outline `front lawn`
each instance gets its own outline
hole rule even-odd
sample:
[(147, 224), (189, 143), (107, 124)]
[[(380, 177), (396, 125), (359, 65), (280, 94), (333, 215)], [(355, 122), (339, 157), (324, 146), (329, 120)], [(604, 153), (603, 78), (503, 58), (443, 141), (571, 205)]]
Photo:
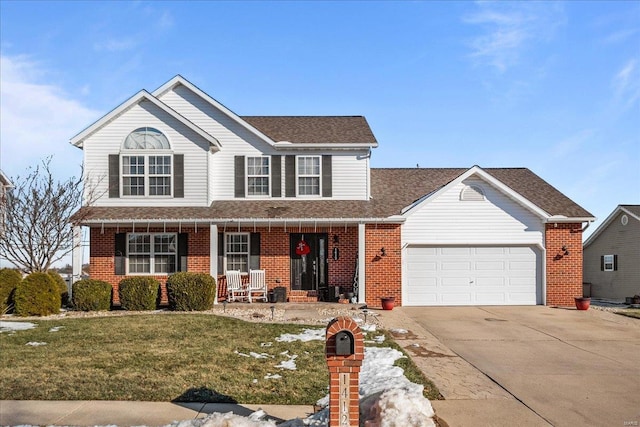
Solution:
[[(236, 319), (205, 314), (157, 313), (146, 315), (46, 320), (36, 320), (37, 327), (29, 330), (0, 334), (0, 400), (94, 400), (197, 401), (275, 404), (312, 404), (327, 393), (328, 377), (324, 352), (324, 341), (294, 342), (278, 342), (274, 339), (285, 333), (299, 333), (308, 327), (297, 325), (251, 323)], [(425, 383), (425, 397), (437, 398), (438, 392), (410, 362), (405, 368), (411, 381)], [(296, 370), (281, 369), (274, 366), (295, 356)], [(264, 378), (278, 373), (282, 378)], [(47, 343), (43, 345), (26, 345), (29, 343)], [(253, 357), (264, 352), (261, 358)]]

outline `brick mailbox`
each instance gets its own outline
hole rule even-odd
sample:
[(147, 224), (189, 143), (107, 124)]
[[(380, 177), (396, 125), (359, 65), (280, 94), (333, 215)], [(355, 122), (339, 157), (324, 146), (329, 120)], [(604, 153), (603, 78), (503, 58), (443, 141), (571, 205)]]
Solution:
[(326, 331), (326, 356), (330, 377), (329, 402), (329, 427), (359, 427), (359, 375), (364, 356), (364, 346), (362, 332), (356, 322), (351, 317), (339, 317), (332, 320), (328, 325)]

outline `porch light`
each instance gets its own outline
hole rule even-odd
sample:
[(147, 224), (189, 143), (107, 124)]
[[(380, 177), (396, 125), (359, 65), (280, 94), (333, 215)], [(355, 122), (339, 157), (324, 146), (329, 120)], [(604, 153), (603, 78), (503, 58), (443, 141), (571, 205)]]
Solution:
[(339, 243), (339, 236), (336, 234), (334, 234), (333, 237), (333, 243), (335, 244)]
[(386, 255), (386, 251), (384, 247), (381, 247), (379, 252), (381, 257), (387, 256)]
[(569, 251), (567, 246), (565, 245), (563, 245), (561, 249), (564, 253), (565, 256), (568, 256), (569, 255)]

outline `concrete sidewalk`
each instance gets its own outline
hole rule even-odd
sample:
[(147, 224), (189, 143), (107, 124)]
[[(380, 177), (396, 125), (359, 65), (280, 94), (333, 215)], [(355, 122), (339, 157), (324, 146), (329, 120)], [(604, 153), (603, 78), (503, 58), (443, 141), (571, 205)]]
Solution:
[(0, 401), (0, 425), (5, 426), (27, 425), (90, 426), (102, 425), (133, 426), (163, 426), (174, 422), (202, 418), (213, 412), (227, 413), (232, 412), (238, 415), (246, 416), (260, 409), (269, 414), (267, 418), (277, 422), (297, 418), (305, 418), (313, 412), (313, 407), (304, 405), (249, 405), (227, 404), (119, 401)]

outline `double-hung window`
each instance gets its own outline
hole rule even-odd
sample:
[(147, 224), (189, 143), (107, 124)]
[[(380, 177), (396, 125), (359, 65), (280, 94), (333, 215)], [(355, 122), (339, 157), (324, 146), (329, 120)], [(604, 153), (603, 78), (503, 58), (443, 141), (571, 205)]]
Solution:
[(247, 157), (247, 187), (249, 196), (268, 196), (270, 193), (269, 187), (270, 175), (270, 170), (269, 157)]
[(177, 254), (177, 233), (129, 233), (127, 242), (128, 274), (167, 274), (176, 272)]
[(172, 196), (172, 157), (168, 140), (161, 132), (154, 128), (144, 127), (135, 130), (126, 137), (121, 154), (122, 186), (122, 196)]
[(247, 274), (249, 270), (249, 233), (225, 233), (225, 240), (226, 270), (238, 270)]
[(604, 255), (603, 258), (603, 270), (606, 271), (614, 271), (615, 267), (615, 261), (614, 263), (615, 258), (614, 255)]
[(299, 156), (297, 159), (297, 194), (303, 196), (320, 196), (320, 183), (321, 179), (320, 156)]

